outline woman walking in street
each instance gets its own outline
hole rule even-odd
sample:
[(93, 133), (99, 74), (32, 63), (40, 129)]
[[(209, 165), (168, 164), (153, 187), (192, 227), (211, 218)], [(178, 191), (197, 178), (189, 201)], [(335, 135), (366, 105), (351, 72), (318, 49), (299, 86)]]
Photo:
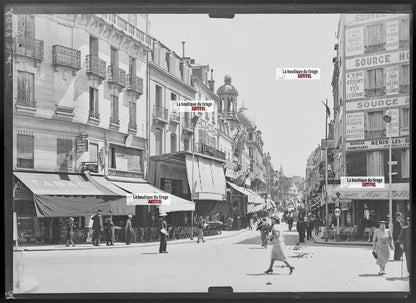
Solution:
[(284, 253), (284, 243), (281, 237), (280, 231), (277, 225), (281, 223), (280, 222), (279, 218), (272, 216), (272, 234), (271, 238), (273, 245), (272, 251), (271, 254), (271, 260), (269, 268), (264, 272), (267, 273), (273, 273), (273, 265), (276, 260), (284, 262), (289, 268), (290, 272), (289, 274), (293, 274), (292, 273), (295, 268), (289, 264)]
[(376, 263), (379, 265), (380, 269), (379, 275), (385, 275), (385, 265), (389, 262), (390, 254), (390, 248), (393, 248), (392, 241), (392, 235), (391, 230), (385, 228), (386, 226), (386, 221), (380, 221), (380, 227), (374, 231), (373, 242), (373, 250), (377, 255), (376, 259)]
[(204, 233), (203, 235), (203, 230), (205, 226), (205, 221), (202, 216), (200, 216), (198, 222), (198, 238), (197, 243), (201, 243), (200, 242), (201, 239), (205, 244)]

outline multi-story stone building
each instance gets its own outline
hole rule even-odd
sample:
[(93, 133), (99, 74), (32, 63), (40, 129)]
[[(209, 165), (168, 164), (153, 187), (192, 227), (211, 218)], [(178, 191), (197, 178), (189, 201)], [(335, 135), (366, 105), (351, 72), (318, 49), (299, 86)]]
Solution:
[[(335, 122), (335, 136), (334, 145), (338, 152), (334, 157), (335, 175), (338, 179), (342, 176), (381, 176), (385, 178), (385, 189), (380, 191), (364, 190), (347, 191), (340, 190), (341, 200), (345, 198), (345, 203), (341, 203), (341, 222), (348, 224), (358, 224), (366, 221), (370, 226), (375, 221), (384, 220), (389, 217), (389, 186), (392, 186), (393, 214), (397, 211), (401, 211), (407, 216), (410, 210), (409, 200), (410, 154), (409, 146), (410, 138), (409, 94), (410, 88), (409, 67), (410, 53), (409, 14), (350, 14), (340, 16), (338, 32), (338, 42), (335, 46), (337, 53), (333, 60), (334, 64), (333, 87)], [(388, 184), (389, 177), (388, 150), (390, 134), (392, 138), (392, 184)], [(383, 118), (386, 112), (391, 112), (392, 122), (387, 124)], [(329, 198), (340, 188), (334, 188)]]

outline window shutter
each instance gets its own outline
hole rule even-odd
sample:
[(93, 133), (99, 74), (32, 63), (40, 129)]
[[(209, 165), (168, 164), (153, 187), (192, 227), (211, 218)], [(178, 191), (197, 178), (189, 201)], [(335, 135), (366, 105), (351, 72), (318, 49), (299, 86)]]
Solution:
[(34, 149), (34, 138), (33, 136), (21, 135), (17, 135), (17, 158), (24, 159), (33, 159)]

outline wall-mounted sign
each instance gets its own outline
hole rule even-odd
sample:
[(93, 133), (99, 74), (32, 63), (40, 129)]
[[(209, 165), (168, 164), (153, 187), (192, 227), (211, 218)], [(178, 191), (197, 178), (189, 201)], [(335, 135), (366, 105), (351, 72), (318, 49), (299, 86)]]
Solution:
[(365, 132), (364, 129), (364, 112), (357, 112), (355, 113), (347, 113), (346, 116), (346, 140), (349, 141), (356, 140), (360, 140), (364, 139)]
[(225, 175), (226, 177), (230, 178), (235, 179), (236, 175), (235, 171), (228, 168), (226, 168)]
[(354, 72), (346, 73), (346, 98), (347, 100), (351, 99), (362, 98), (364, 97), (364, 71), (358, 71)]
[(394, 106), (409, 105), (409, 96), (401, 96), (397, 97), (385, 98), (379, 99), (367, 100), (352, 102), (348, 102), (347, 105), (347, 111), (353, 111), (357, 110), (370, 109), (387, 108), (391, 106)]
[(391, 118), (390, 127), (387, 123), (386, 128), (386, 136), (390, 136), (390, 128), (391, 130), (391, 135), (392, 137), (396, 137), (400, 136), (399, 131), (399, 109), (392, 109), (391, 111), (390, 109)]
[(345, 26), (350, 26), (367, 23), (376, 21), (383, 20), (400, 17), (409, 17), (409, 14), (346, 14), (345, 17)]
[(387, 67), (385, 70), (385, 82), (386, 94), (389, 95), (394, 94), (398, 94), (399, 92), (399, 66), (396, 66), (392, 67)]
[(400, 21), (396, 20), (395, 21), (387, 22), (385, 26), (386, 34), (386, 50), (395, 50), (399, 48), (399, 22)]
[(357, 58), (346, 59), (346, 70), (351, 70), (365, 68), (370, 68), (375, 67), (392, 64), (402, 63), (409, 62), (410, 58), (410, 50), (404, 51), (398, 51), (389, 53), (385, 53), (374, 55)]
[(346, 40), (346, 56), (360, 55), (364, 53), (364, 28), (362, 27), (356, 27), (358, 28), (353, 28), (345, 30)]
[(77, 153), (83, 153), (87, 151), (88, 151), (88, 139), (87, 141), (88, 135), (81, 135), (76, 138), (76, 149)]
[[(379, 140), (366, 140), (350, 142), (346, 142), (346, 150), (349, 151), (373, 150), (384, 149), (388, 149), (389, 139), (381, 139)], [(392, 139), (392, 148), (408, 148), (410, 144), (410, 138), (406, 138), (402, 137), (400, 138), (396, 138)]]

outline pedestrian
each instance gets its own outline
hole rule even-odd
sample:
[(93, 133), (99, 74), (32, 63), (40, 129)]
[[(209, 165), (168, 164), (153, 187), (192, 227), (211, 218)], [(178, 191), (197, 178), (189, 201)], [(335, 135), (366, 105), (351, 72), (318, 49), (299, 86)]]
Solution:
[(204, 228), (206, 223), (205, 222), (205, 221), (201, 215), (199, 218), (197, 228), (198, 226), (198, 238), (197, 243), (200, 243), (201, 238), (204, 243), (205, 243), (203, 231)]
[(112, 215), (110, 214), (107, 219), (106, 226), (106, 245), (109, 246), (114, 246), (115, 239), (114, 234), (114, 228), (115, 224), (114, 224)]
[(314, 227), (314, 221), (310, 218), (308, 218), (307, 221), (306, 229), (307, 233), (307, 240), (311, 240), (312, 236), (312, 231)]
[(325, 236), (326, 230), (326, 221), (325, 219), (321, 219), (320, 222), (320, 227), (319, 225), (320, 233), (320, 237), (322, 240)]
[(259, 223), (257, 226), (256, 230), (260, 230), (261, 234), (261, 237), (262, 247), (267, 248), (267, 237), (269, 233), (271, 230), (271, 226), (267, 223), (267, 219), (265, 218), (263, 218)]
[(54, 244), (59, 244), (60, 240), (60, 220), (59, 218), (55, 218), (53, 222), (52, 229), (52, 235)]
[(273, 244), (273, 247), (271, 253), (271, 260), (269, 268), (264, 272), (267, 273), (273, 273), (273, 265), (276, 260), (284, 262), (289, 269), (291, 275), (295, 268), (289, 264), (284, 253), (284, 243), (282, 239), (281, 238), (281, 233), (278, 226), (280, 223), (280, 219), (273, 215), (272, 220), (272, 234), (270, 238)]
[(319, 215), (315, 215), (314, 220), (314, 227), (315, 235), (318, 235), (319, 234), (319, 230), (320, 220)]
[(125, 233), (126, 245), (130, 245), (132, 240), (133, 233), (133, 229), (131, 219), (132, 221), (132, 215), (128, 215), (127, 222), (126, 220)]
[(250, 216), (249, 223), (249, 229), (252, 230), (253, 230), (254, 223), (254, 219), (253, 216)]
[(241, 228), (241, 220), (240, 216), (237, 216), (236, 222), (237, 228), (237, 230), (240, 230)]
[(71, 216), (67, 222), (67, 233), (66, 237), (67, 241), (66, 240), (66, 245), (68, 248), (71, 244), (74, 248), (75, 246), (75, 245), (73, 241), (74, 233), (74, 218), (72, 217)]
[(403, 254), (403, 250), (400, 247), (399, 238), (403, 227), (401, 222), (402, 218), (402, 214), (399, 212), (398, 211), (395, 215), (395, 219), (393, 223), (393, 231), (394, 251), (394, 260), (401, 260), (402, 254)]
[(403, 250), (406, 257), (407, 270), (410, 276), (411, 268), (411, 260), (410, 245), (411, 247), (410, 238), (410, 219), (409, 221), (409, 225), (403, 227), (399, 237), (400, 248)]
[(377, 257), (375, 262), (379, 265), (380, 269), (379, 275), (385, 275), (385, 267), (389, 260), (390, 256), (390, 252), (389, 248), (393, 248), (392, 241), (392, 237), (391, 230), (386, 229), (386, 221), (380, 221), (379, 224), (380, 224), (379, 228), (374, 231), (373, 242), (373, 251), (375, 251)]
[(159, 253), (169, 253), (166, 251), (167, 247), (167, 241), (166, 236), (168, 233), (167, 223), (165, 219), (165, 217), (168, 215), (165, 213), (160, 213), (159, 216), (160, 218), (159, 223), (159, 227), (160, 233), (159, 231), (160, 239)]
[(294, 222), (293, 215), (292, 213), (291, 213), (288, 218), (288, 223), (289, 231), (291, 231), (293, 226), (293, 220)]
[(297, 223), (297, 229), (299, 236), (299, 243), (303, 243), (305, 242), (305, 238), (306, 222), (305, 222), (303, 217), (300, 217)]
[(94, 246), (100, 246), (100, 242), (101, 234), (103, 231), (103, 222), (101, 214), (101, 210), (98, 210), (96, 216), (95, 214), (92, 218), (93, 222), (93, 227), (92, 225), (93, 232), (92, 241)]

